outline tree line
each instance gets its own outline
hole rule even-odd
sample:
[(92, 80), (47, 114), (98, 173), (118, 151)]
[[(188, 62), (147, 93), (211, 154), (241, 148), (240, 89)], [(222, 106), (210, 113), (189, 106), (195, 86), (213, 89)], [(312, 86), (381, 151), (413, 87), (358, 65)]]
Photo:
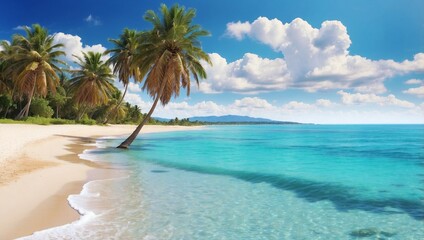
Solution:
[[(49, 35), (48, 30), (36, 23), (30, 27), (24, 27), (25, 35), (17, 34), (12, 36), (11, 42), (4, 40), (0, 42), (2, 49), (0, 53), (0, 118), (22, 119), (30, 116), (51, 117), (77, 120), (77, 122), (120, 123), (138, 123), (143, 117), (140, 107), (127, 103), (121, 104), (124, 96), (113, 84), (114, 76), (109, 66), (113, 64), (109, 61), (101, 61), (102, 54), (92, 52), (82, 53), (82, 58), (75, 56), (78, 68), (73, 70), (60, 57), (66, 55), (61, 49), (63, 44), (53, 44), (54, 35)], [(116, 51), (115, 48), (109, 51)]]
[[(199, 37), (208, 36), (209, 32), (205, 30), (199, 25), (191, 23), (197, 12), (193, 9), (186, 9), (176, 4), (170, 8), (162, 4), (158, 13), (148, 9), (143, 18), (152, 24), (152, 29), (143, 31), (124, 29), (118, 39), (108, 39), (114, 46), (103, 54), (94, 52), (83, 52), (81, 56), (74, 56), (76, 68), (71, 68), (62, 59), (65, 54), (63, 50), (64, 44), (54, 44), (54, 35), (49, 35), (47, 29), (37, 24), (24, 28), (25, 35), (17, 34), (13, 35), (11, 41), (1, 40), (0, 63), (0, 117), (7, 118), (21, 119), (31, 116), (37, 116), (73, 119), (78, 122), (93, 121), (100, 123), (139, 123), (134, 132), (118, 147), (127, 149), (144, 125), (150, 121), (151, 116), (159, 102), (164, 106), (169, 103), (172, 97), (179, 97), (181, 87), (190, 95), (190, 86), (192, 79), (199, 85), (199, 80), (207, 77), (202, 64), (212, 64), (208, 55), (202, 50)], [(131, 80), (137, 83), (143, 83), (142, 88), (154, 99), (151, 109), (146, 114), (142, 114), (139, 108), (123, 101)], [(115, 77), (125, 86), (123, 93), (112, 84)], [(102, 61), (104, 55), (110, 55), (109, 59)]]

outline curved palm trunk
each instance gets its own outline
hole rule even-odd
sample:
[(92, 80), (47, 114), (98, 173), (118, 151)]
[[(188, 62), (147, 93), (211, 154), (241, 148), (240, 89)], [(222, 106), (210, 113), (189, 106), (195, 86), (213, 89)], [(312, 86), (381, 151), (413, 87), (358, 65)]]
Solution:
[(34, 80), (34, 83), (33, 88), (29, 97), (29, 101), (28, 102), (25, 106), (17, 116), (15, 119), (19, 120), (23, 118), (24, 117), (28, 117), (30, 107), (35, 90), (36, 83)]
[(156, 107), (163, 93), (164, 89), (166, 85), (166, 81), (164, 79), (161, 86), (161, 87), (157, 96), (151, 108), (146, 116), (143, 120), (137, 127), (134, 131), (125, 141), (120, 144), (117, 148), (120, 148), (127, 149), (135, 139), (141, 130), (142, 128), (147, 122), (150, 118)]
[[(12, 106), (13, 105), (13, 101), (15, 93), (15, 87), (17, 86), (14, 86), (12, 92), (11, 98), (12, 102)], [(7, 118), (7, 115), (11, 106), (9, 104), (6, 109), (6, 111), (4, 115), (4, 118)]]
[(125, 89), (123, 94), (120, 100), (117, 104), (114, 109), (107, 114), (103, 123), (103, 124), (107, 124), (109, 119), (109, 115), (112, 113), (116, 113), (118, 108), (122, 102), (127, 92), (128, 87), (128, 83), (125, 87)]

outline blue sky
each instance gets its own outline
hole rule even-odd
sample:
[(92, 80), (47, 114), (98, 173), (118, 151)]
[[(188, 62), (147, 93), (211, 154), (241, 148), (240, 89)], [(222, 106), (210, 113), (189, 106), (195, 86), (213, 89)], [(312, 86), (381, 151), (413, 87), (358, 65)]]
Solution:
[[(329, 1), (251, 1), (226, 1), (222, 0), (206, 1), (177, 1), (180, 5), (198, 10), (195, 22), (211, 32), (211, 37), (201, 39), (204, 50), (210, 54), (214, 63), (213, 67), (207, 67), (208, 79), (203, 80), (199, 90), (193, 92), (189, 98), (182, 95), (164, 108), (158, 108), (155, 115), (162, 117), (189, 117), (195, 115), (213, 115), (236, 114), (303, 122), (328, 123), (424, 123), (424, 13), (424, 1), (419, 0)], [(22, 33), (18, 26), (39, 23), (49, 29), (50, 33), (56, 33), (57, 41), (65, 44), (69, 60), (73, 60), (71, 55), (83, 50), (102, 51), (111, 46), (107, 39), (118, 37), (124, 27), (142, 30), (152, 27), (141, 18), (147, 9), (159, 9), (160, 1), (117, 1), (105, 0), (51, 1), (39, 0), (36, 5), (32, 1), (8, 0), (2, 2), (2, 12), (0, 16), (0, 39), (10, 40), (10, 36), (15, 33)], [(141, 92), (138, 85), (132, 84), (127, 100), (142, 107), (144, 111), (148, 110), (152, 100)], [(176, 1), (161, 1), (171, 6)]]

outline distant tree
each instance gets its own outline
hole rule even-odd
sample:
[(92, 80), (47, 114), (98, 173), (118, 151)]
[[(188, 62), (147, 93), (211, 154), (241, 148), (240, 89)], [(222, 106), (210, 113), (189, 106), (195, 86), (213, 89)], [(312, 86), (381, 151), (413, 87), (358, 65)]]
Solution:
[[(119, 101), (115, 104), (115, 108), (109, 113), (115, 114), (122, 102), (126, 94), (130, 80), (130, 78), (133, 78), (135, 82), (141, 82), (142, 78), (141, 79), (140, 71), (139, 67), (135, 64), (134, 60), (134, 56), (136, 55), (139, 44), (139, 32), (125, 28), (119, 39), (112, 39), (108, 40), (114, 44), (114, 48), (106, 51), (105, 54), (111, 53), (111, 57), (107, 62), (113, 64), (113, 73), (117, 75), (120, 82), (124, 85), (125, 89), (123, 94)], [(104, 123), (108, 123), (108, 114), (105, 119)]]
[(59, 112), (60, 108), (64, 106), (68, 98), (66, 95), (66, 91), (65, 90), (62, 86), (58, 86), (55, 94), (50, 94), (48, 97), (49, 102), (51, 106), (55, 108), (55, 117), (58, 118), (59, 118)]
[(135, 123), (140, 122), (143, 116), (142, 112), (141, 114), (141, 110), (136, 104), (135, 106), (131, 106), (131, 104), (127, 103), (125, 105), (128, 110), (126, 120), (128, 122)]
[(91, 52), (83, 53), (83, 59), (77, 57), (79, 61), (75, 63), (79, 65), (80, 69), (71, 71), (73, 77), (69, 80), (70, 84), (70, 90), (73, 95), (73, 98), (80, 112), (77, 118), (78, 121), (85, 114), (88, 109), (98, 105), (105, 104), (108, 102), (111, 95), (115, 88), (113, 85), (113, 76), (107, 64), (101, 60), (102, 54)]

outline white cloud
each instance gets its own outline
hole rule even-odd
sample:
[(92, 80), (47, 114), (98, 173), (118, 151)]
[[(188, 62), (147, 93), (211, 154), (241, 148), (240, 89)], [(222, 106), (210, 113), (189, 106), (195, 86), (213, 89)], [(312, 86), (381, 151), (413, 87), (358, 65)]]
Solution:
[(250, 32), (250, 24), (249, 22), (245, 22), (243, 23), (239, 21), (236, 23), (232, 23), (232, 22), (227, 24), (227, 31), (228, 35), (235, 38), (239, 40), (242, 40), (245, 34), (248, 34), (246, 33)]
[(136, 93), (141, 92), (141, 86), (140, 88), (139, 84), (135, 83), (130, 81), (128, 85), (128, 91), (131, 92)]
[(95, 26), (101, 25), (101, 20), (100, 22), (99, 18), (95, 17), (94, 16), (90, 14), (90, 15), (85, 18), (84, 20), (89, 23), (94, 25)]
[[(237, 78), (237, 62), (241, 66), (246, 63), (246, 55), (241, 59), (227, 64), (226, 59), (220, 56), (220, 63), (218, 68), (213, 67), (208, 69), (208, 74), (213, 76), (216, 72), (220, 72), (220, 78), (210, 77), (205, 92), (215, 92), (230, 91), (244, 93), (263, 91), (281, 90), (287, 88), (300, 88), (310, 92), (331, 89), (352, 89), (358, 92), (367, 93), (383, 93), (387, 90), (384, 85), (385, 80), (396, 75), (400, 75), (415, 72), (424, 72), (424, 53), (417, 53), (412, 60), (405, 60), (401, 62), (396, 62), (392, 60), (382, 60), (374, 61), (358, 55), (350, 55), (348, 50), (351, 45), (351, 41), (346, 28), (340, 21), (326, 21), (322, 23), (320, 28), (314, 28), (307, 22), (298, 17), (289, 23), (284, 23), (277, 19), (269, 19), (265, 17), (260, 17), (252, 22), (236, 22), (228, 23), (226, 34), (239, 40), (249, 37), (269, 46), (277, 52), (281, 52), (284, 58), (266, 60), (274, 63), (273, 69), (258, 67), (254, 75), (244, 74), (242, 79)], [(259, 82), (257, 77), (268, 74), (266, 78), (262, 78), (260, 84), (250, 84)], [(262, 88), (271, 84), (274, 80), (273, 88)], [(222, 69), (226, 69), (226, 74), (222, 74)], [(276, 82), (276, 78), (284, 79)], [(258, 60), (263, 58), (255, 55)], [(228, 87), (235, 85), (239, 87)]]
[[(158, 105), (153, 116), (168, 118), (186, 118), (196, 116), (207, 116), (211, 115), (220, 116), (229, 114), (256, 117), (260, 117), (284, 121), (291, 121), (307, 123), (392, 123), (424, 123), (424, 103), (418, 107), (408, 108), (392, 109), (392, 99), (388, 97), (388, 104), (369, 103), (380, 106), (376, 109), (364, 109), (357, 105), (345, 105), (334, 103), (325, 99), (319, 99), (312, 103), (307, 103), (296, 101), (291, 101), (280, 107), (271, 104), (265, 100), (260, 98), (246, 98), (234, 100), (233, 102), (225, 105), (218, 104), (212, 101), (203, 101), (192, 104), (186, 101), (178, 102), (172, 102), (165, 106)], [(143, 101), (139, 95), (130, 93), (126, 96), (125, 100), (140, 107), (144, 113), (150, 109), (152, 103)]]
[(146, 112), (146, 110), (150, 109), (151, 105), (151, 103), (147, 102), (144, 101), (139, 94), (127, 92), (124, 98), (124, 100), (127, 102), (133, 105), (135, 105), (139, 106), (142, 110), (142, 112)]
[(424, 86), (419, 86), (421, 87), (414, 88), (410, 88), (402, 92), (409, 94), (416, 95), (418, 97), (424, 98)]
[(296, 101), (291, 101), (286, 104), (283, 105), (282, 108), (287, 111), (296, 110), (309, 110), (316, 109), (314, 110), (321, 109), (330, 108), (338, 105), (327, 99), (319, 99), (312, 103), (307, 103)]
[(283, 109), (286, 110), (307, 110), (315, 108), (315, 106), (311, 104), (303, 103), (305, 102), (294, 101), (290, 101), (290, 102), (284, 105), (283, 104)]
[(336, 104), (330, 101), (331, 100), (323, 99), (318, 99), (315, 104), (318, 106), (323, 107), (331, 107), (336, 105)]
[(16, 26), (16, 27), (12, 29), (15, 30), (24, 30), (25, 28), (26, 27), (22, 25), (18, 25), (20, 26)]
[[(307, 123), (326, 123), (330, 124), (339, 123), (424, 123), (424, 103), (418, 106), (411, 106), (406, 102), (389, 96), (387, 97), (354, 95), (352, 102), (364, 102), (373, 107), (365, 109), (360, 104), (355, 104), (348, 102), (343, 104), (343, 98), (341, 104), (325, 99), (318, 99), (314, 102), (308, 103), (297, 101), (291, 101), (279, 106), (273, 105), (264, 99), (256, 97), (248, 97), (235, 100), (228, 104), (218, 104), (212, 101), (203, 101), (195, 103), (189, 103), (188, 101), (176, 102), (172, 102), (165, 106), (158, 105), (153, 115), (166, 118), (186, 118), (196, 116), (208, 116), (212, 115), (219, 116), (232, 114), (237, 115), (266, 118), (283, 121), (291, 121)], [(151, 101), (146, 102), (137, 93), (127, 93), (125, 100), (140, 107), (143, 112), (147, 112), (152, 105)], [(372, 100), (365, 100), (368, 96)]]
[(213, 65), (204, 64), (208, 77), (206, 81), (202, 81), (200, 85), (200, 91), (206, 93), (217, 93), (225, 91), (247, 93), (254, 93), (270, 91), (281, 89), (285, 89), (289, 83), (289, 78), (286, 65), (284, 60), (279, 58), (271, 60), (272, 59), (262, 58), (255, 54), (250, 53), (246, 53), (243, 58), (233, 62), (227, 63), (226, 59), (215, 53), (209, 54)]
[(267, 101), (265, 99), (261, 99), (257, 97), (247, 97), (239, 100), (235, 100), (233, 106), (239, 108), (256, 108), (271, 109), (272, 107), (272, 105)]
[[(82, 38), (76, 35), (67, 34), (60, 32), (54, 34), (54, 42), (55, 44), (60, 43), (64, 44), (64, 48), (63, 49), (66, 55), (66, 59), (70, 61), (75, 61), (77, 60), (73, 55), (77, 56), (81, 58), (83, 56), (82, 52), (86, 52), (91, 51), (95, 52), (104, 53), (107, 49), (103, 46), (101, 44), (91, 45), (85, 45), (83, 48)], [(102, 56), (102, 60), (105, 61), (108, 59), (108, 56)]]
[(343, 98), (341, 99), (343, 103), (348, 105), (357, 104), (368, 104), (366, 103), (376, 104), (382, 106), (394, 106), (406, 108), (414, 108), (415, 104), (405, 100), (401, 100), (397, 98), (392, 94), (388, 95), (387, 97), (375, 95), (376, 94), (366, 94), (358, 93), (352, 94), (341, 90), (337, 92)]
[(424, 83), (424, 81), (419, 79), (410, 79), (405, 82), (405, 83), (409, 85), (421, 84)]

